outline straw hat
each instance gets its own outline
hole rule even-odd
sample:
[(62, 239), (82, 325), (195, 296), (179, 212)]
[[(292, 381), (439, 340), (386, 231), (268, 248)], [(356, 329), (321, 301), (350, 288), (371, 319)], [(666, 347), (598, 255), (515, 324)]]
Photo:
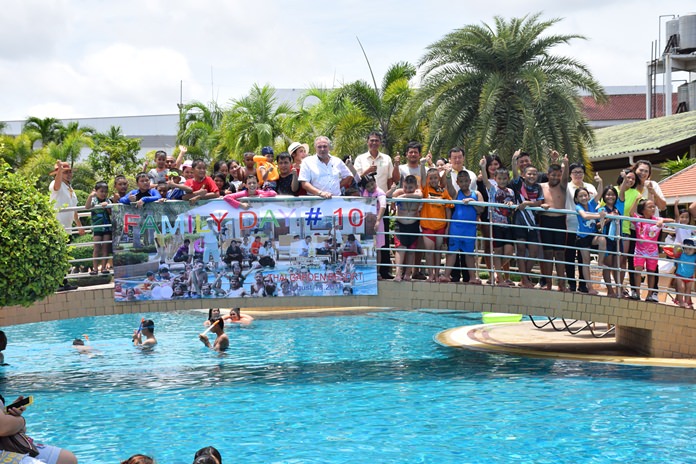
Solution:
[(49, 173), (49, 175), (54, 176), (58, 173), (62, 165), (62, 168), (63, 172), (70, 171), (71, 173), (72, 169), (69, 163), (65, 162), (56, 162), (54, 170)]
[(288, 148), (288, 153), (292, 156), (294, 152), (295, 151), (299, 148), (302, 147), (304, 148), (306, 153), (309, 154), (309, 145), (307, 144), (303, 144), (299, 142), (292, 142)]

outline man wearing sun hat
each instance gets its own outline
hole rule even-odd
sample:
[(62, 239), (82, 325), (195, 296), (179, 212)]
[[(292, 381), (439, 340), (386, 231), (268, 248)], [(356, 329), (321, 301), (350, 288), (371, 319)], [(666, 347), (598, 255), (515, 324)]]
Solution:
[[(69, 236), (73, 236), (73, 221), (78, 228), (77, 232), (81, 235), (85, 233), (78, 215), (76, 211), (70, 211), (60, 212), (60, 210), (69, 207), (76, 207), (78, 202), (77, 197), (71, 185), (73, 174), (72, 169), (69, 163), (58, 160), (53, 171), (49, 172), (51, 176), (55, 176), (55, 179), (49, 184), (50, 197), (54, 204), (58, 220), (65, 229)], [(63, 284), (57, 291), (75, 290), (77, 287), (68, 284), (67, 279), (64, 279)]]
[(55, 179), (49, 184), (50, 197), (57, 212), (57, 217), (59, 221), (70, 235), (72, 236), (73, 222), (77, 225), (79, 234), (83, 236), (85, 232), (76, 211), (59, 212), (62, 208), (76, 207), (78, 202), (77, 197), (71, 185), (73, 174), (72, 169), (69, 163), (58, 160), (53, 171), (49, 172), (51, 176), (55, 176)]

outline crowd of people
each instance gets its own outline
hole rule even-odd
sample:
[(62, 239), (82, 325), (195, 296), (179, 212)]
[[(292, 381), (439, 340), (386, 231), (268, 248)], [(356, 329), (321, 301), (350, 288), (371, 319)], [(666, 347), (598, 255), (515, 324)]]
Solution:
[[(657, 183), (651, 179), (652, 167), (649, 161), (639, 161), (622, 171), (614, 185), (608, 185), (596, 174), (593, 183), (587, 182), (584, 163), (573, 163), (551, 150), (547, 166), (533, 166), (529, 155), (518, 149), (507, 167), (496, 154), (480, 159), (478, 174), (467, 169), (464, 149), (454, 146), (446, 158), (436, 159), (429, 153), (423, 156), (421, 143), (409, 142), (403, 155), (390, 156), (381, 152), (382, 134), (372, 131), (367, 138), (367, 153), (341, 158), (331, 154), (331, 141), (322, 135), (314, 140), (315, 155), (309, 155), (309, 145), (297, 141), (276, 156), (272, 147), (263, 147), (260, 155), (245, 153), (242, 161), (215, 161), (211, 172), (203, 159), (186, 160), (186, 147), (180, 147), (178, 160), (162, 151), (155, 153), (155, 166), (136, 175), (137, 188), (128, 192), (128, 179), (117, 175), (111, 195), (107, 183), (99, 182), (88, 198), (95, 240), (93, 273), (108, 272), (111, 233), (108, 209), (99, 208), (115, 202), (141, 207), (150, 202), (174, 200), (194, 202), (222, 197), (233, 207), (248, 209), (252, 197), (312, 195), (327, 199), (336, 196), (376, 197), (375, 247), (378, 251), (379, 279), (481, 283), (480, 268), (474, 253), (478, 243), (490, 284), (514, 286), (510, 271), (511, 259), (515, 259), (520, 286), (552, 289), (554, 276), (559, 290), (595, 294), (598, 290), (589, 268), (591, 256), (596, 253), (607, 295), (638, 299), (643, 275), (647, 274), (647, 301), (656, 301), (658, 242), (665, 224), (675, 220), (664, 216), (668, 204)], [(696, 211), (696, 202), (681, 210), (677, 201), (675, 206), (677, 254), (675, 258), (679, 289), (688, 290), (693, 276), (691, 230), (687, 227)], [(70, 187), (71, 171), (68, 164), (57, 162), (51, 192), (57, 204), (73, 206), (77, 203)], [(78, 215), (71, 212), (58, 216), (65, 227), (84, 234)], [(678, 303), (690, 307), (691, 298), (683, 297)], [(267, 259), (273, 262), (273, 242)], [(190, 259), (186, 251), (178, 259)], [(236, 261), (243, 264), (242, 255)]]

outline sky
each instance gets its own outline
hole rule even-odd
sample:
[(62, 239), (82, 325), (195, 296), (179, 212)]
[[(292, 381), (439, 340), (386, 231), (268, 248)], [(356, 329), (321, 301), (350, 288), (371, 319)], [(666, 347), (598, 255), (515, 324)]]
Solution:
[(646, 63), (650, 60), (652, 43), (664, 34), (666, 15), (687, 15), (687, 1), (621, 0), (491, 0), (487, 1), (451, 0), (324, 1), (218, 0), (3, 0), (0, 21), (0, 120), (23, 120), (29, 116), (65, 118), (176, 114), (179, 101), (216, 101), (224, 107), (247, 94), (254, 84), (285, 88), (331, 87), (360, 79), (371, 81), (370, 73), (356, 37), (362, 42), (378, 82), (387, 68), (398, 61), (418, 62), (428, 46), (454, 30), (469, 24), (494, 24), (494, 16), (509, 18), (540, 12), (542, 19), (562, 18), (549, 32), (585, 36), (553, 50), (555, 54), (573, 57), (586, 65), (603, 86), (646, 85)]

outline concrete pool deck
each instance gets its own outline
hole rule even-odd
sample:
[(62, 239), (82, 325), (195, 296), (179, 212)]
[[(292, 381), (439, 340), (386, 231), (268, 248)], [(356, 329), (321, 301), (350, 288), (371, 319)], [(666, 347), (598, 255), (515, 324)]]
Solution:
[[(560, 332), (548, 327), (539, 330), (529, 321), (514, 323), (485, 324), (459, 327), (446, 330), (436, 336), (437, 341), (446, 346), (535, 357), (633, 365), (692, 368), (696, 368), (696, 359), (659, 358), (642, 356), (616, 343), (613, 334), (603, 338), (594, 338), (588, 329), (573, 336), (565, 330)], [(606, 331), (606, 324), (597, 324), (596, 333)]]

